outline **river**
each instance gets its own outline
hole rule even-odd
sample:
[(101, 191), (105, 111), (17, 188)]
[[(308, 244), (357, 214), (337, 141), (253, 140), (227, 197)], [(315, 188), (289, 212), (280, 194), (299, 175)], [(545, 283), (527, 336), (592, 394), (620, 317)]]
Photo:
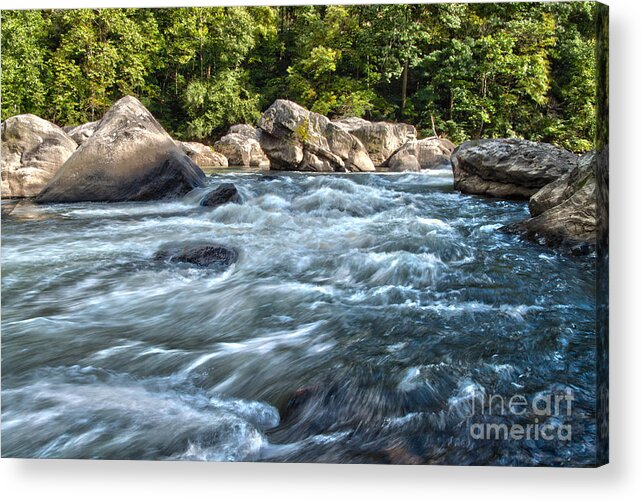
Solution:
[[(526, 203), (484, 199), (453, 192), (451, 171), (441, 170), (410, 174), (333, 174), (226, 172), (208, 177), (209, 188), (191, 193), (178, 202), (86, 203), (38, 206), (23, 201), (2, 223), (2, 455), (21, 457), (259, 461), (472, 464), (588, 465), (595, 463), (595, 258), (565, 256), (497, 230), (503, 225), (527, 217)], [(526, 399), (571, 392), (573, 396), (572, 411), (538, 418), (553, 430), (572, 425), (572, 440), (487, 440), (471, 436), (471, 405), (493, 395), (506, 401), (518, 393)], [(213, 242), (238, 249), (240, 259), (225, 271), (154, 261), (151, 256), (164, 244), (190, 241)], [(235, 183), (244, 202), (205, 209), (198, 206), (199, 197), (223, 181)], [(519, 416), (477, 415), (478, 421), (534, 421), (533, 410)]]

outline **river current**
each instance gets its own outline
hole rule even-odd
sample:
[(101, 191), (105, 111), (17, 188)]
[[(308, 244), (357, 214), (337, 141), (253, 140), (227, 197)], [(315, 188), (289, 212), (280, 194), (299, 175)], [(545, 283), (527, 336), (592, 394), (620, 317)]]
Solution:
[[(2, 223), (2, 456), (25, 457), (195, 460), (533, 465), (587, 465), (595, 463), (595, 258), (569, 257), (498, 231), (501, 226), (528, 217), (526, 204), (464, 195), (453, 191), (450, 170), (409, 174), (331, 174), (227, 172), (209, 176), (208, 186), (174, 202), (68, 204), (37, 206), (23, 201)], [(214, 242), (239, 250), (239, 260), (225, 271), (152, 260), (152, 256), (164, 244), (192, 242)], [(554, 439), (538, 436), (509, 439), (480, 437), (470, 427), (474, 424), (546, 424)], [(528, 402), (571, 393), (573, 407), (541, 416), (526, 404), (520, 413), (504, 404), (517, 394)], [(234, 182), (244, 202), (212, 208), (198, 207), (199, 198), (222, 182)], [(497, 398), (485, 413), (483, 402)]]

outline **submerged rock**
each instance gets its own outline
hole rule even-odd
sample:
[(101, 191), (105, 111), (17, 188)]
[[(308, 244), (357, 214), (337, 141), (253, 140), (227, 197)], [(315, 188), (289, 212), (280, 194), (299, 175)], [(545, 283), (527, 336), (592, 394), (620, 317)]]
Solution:
[(127, 96), (116, 102), (98, 123), (94, 134), (85, 141), (64, 164), (36, 198), (37, 203), (93, 201), (144, 201), (180, 197), (196, 187), (204, 186), (205, 175), (197, 165), (179, 149), (173, 140), (145, 107), (135, 97)]
[(343, 130), (353, 135), (359, 139), (365, 147), (371, 159), (376, 167), (381, 166), (392, 154), (409, 141), (415, 141), (417, 136), (417, 132), (414, 126), (403, 123), (375, 122), (371, 122), (358, 117), (351, 117), (338, 120), (332, 122)]
[(2, 148), (2, 194), (3, 198), (14, 197), (31, 197), (36, 196), (77, 148), (76, 142), (65, 133), (63, 129), (43, 119), (31, 114), (8, 117), (2, 124), (1, 132)]
[(452, 142), (447, 139), (437, 138), (426, 138), (426, 139), (410, 141), (402, 146), (385, 162), (383, 166), (388, 168), (392, 171), (418, 171), (421, 169), (435, 169), (450, 164), (450, 158), (455, 146)]
[(550, 144), (518, 139), (485, 139), (465, 142), (455, 150), (451, 158), (454, 177), (454, 188), (464, 193), (476, 194), (502, 198), (528, 199), (541, 188), (571, 171), (577, 165), (578, 157), (570, 152)]
[(229, 165), (249, 167), (252, 166), (257, 167), (269, 165), (269, 160), (261, 148), (257, 135), (256, 129), (250, 125), (244, 124), (232, 126), (227, 134), (214, 144), (215, 149), (221, 153), (227, 158)]
[(228, 167), (228, 159), (222, 154), (213, 150), (212, 148), (204, 144), (196, 142), (177, 142), (184, 153), (199, 166), (216, 167)]
[(67, 133), (78, 145), (82, 145), (88, 138), (92, 136), (96, 129), (98, 121), (93, 121), (95, 122), (91, 122), (77, 126), (68, 128)]
[(231, 183), (223, 183), (212, 191), (206, 194), (200, 202), (200, 206), (215, 207), (228, 203), (241, 203), (241, 197), (235, 185)]
[(264, 114), (259, 123), (261, 147), (270, 159), (270, 169), (281, 170), (331, 172), (335, 171), (342, 172), (374, 171), (375, 167), (362, 142), (355, 136), (347, 132), (324, 116), (311, 112), (291, 101), (279, 99), (272, 104)]
[(0, 202), (0, 213), (2, 217), (8, 216), (11, 214), (18, 204), (19, 200), (11, 199), (2, 199)]
[(230, 266), (236, 262), (238, 258), (238, 253), (235, 249), (212, 243), (189, 243), (187, 244), (172, 244), (160, 249), (154, 254), (153, 259), (157, 261), (161, 261), (193, 264), (202, 267), (214, 267), (222, 270)]
[(524, 221), (504, 227), (504, 231), (520, 234), (525, 238), (548, 246), (566, 248), (575, 253), (586, 253), (594, 249), (596, 237), (596, 196), (597, 198), (595, 171), (596, 165), (596, 155), (592, 152), (581, 157), (576, 167), (568, 174), (538, 191), (530, 200), (529, 207), (532, 217)]

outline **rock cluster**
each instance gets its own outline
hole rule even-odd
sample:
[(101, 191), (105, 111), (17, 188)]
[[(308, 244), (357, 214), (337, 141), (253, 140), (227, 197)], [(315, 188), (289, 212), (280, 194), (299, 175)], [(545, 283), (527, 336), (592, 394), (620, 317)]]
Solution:
[(450, 159), (455, 146), (452, 142), (446, 139), (434, 137), (420, 140), (413, 140), (406, 143), (391, 155), (384, 164), (391, 171), (399, 172), (404, 171), (417, 171), (427, 169), (436, 169), (450, 166)]
[(222, 154), (213, 150), (212, 148), (204, 144), (197, 142), (178, 142), (178, 145), (187, 156), (198, 165), (204, 167), (228, 167), (228, 159)]
[(575, 253), (585, 253), (595, 249), (596, 233), (596, 155), (592, 152), (582, 156), (573, 170), (559, 179), (545, 186), (531, 197), (529, 204), (531, 218), (504, 228), (505, 231), (517, 233), (528, 239), (548, 246), (568, 249)]
[(259, 122), (259, 134), (261, 147), (270, 160), (270, 168), (276, 170), (291, 170), (325, 172), (366, 172), (375, 170), (374, 164), (362, 142), (357, 138), (332, 122), (326, 116), (311, 112), (291, 101), (279, 99), (269, 107)]
[(333, 123), (345, 131), (351, 134), (359, 139), (367, 150), (368, 154), (376, 167), (382, 166), (397, 150), (410, 141), (415, 141), (417, 137), (417, 132), (414, 126), (403, 123), (372, 122), (356, 117), (351, 117), (333, 121)]
[(214, 144), (214, 149), (226, 157), (230, 166), (256, 167), (266, 167), (270, 164), (267, 157), (264, 153), (259, 142), (256, 129), (250, 125), (245, 124), (233, 125), (227, 134)]

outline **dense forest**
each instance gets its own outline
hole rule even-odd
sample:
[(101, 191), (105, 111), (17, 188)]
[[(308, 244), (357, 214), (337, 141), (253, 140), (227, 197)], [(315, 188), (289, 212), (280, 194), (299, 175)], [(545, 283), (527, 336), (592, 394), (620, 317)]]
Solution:
[(211, 141), (235, 123), (255, 123), (261, 112), (277, 98), (286, 98), (331, 117), (355, 115), (370, 119), (399, 120), (415, 124), (423, 135), (432, 135), (432, 118), (438, 132), (458, 143), (468, 138), (513, 136), (554, 143), (577, 152), (591, 149), (595, 132), (595, 5), (591, 2), (562, 3), (438, 4), (411, 5), (240, 7), (2, 11), (2, 118), (22, 113), (33, 113), (63, 126), (97, 120), (114, 101), (125, 94), (135, 94), (175, 137)]

